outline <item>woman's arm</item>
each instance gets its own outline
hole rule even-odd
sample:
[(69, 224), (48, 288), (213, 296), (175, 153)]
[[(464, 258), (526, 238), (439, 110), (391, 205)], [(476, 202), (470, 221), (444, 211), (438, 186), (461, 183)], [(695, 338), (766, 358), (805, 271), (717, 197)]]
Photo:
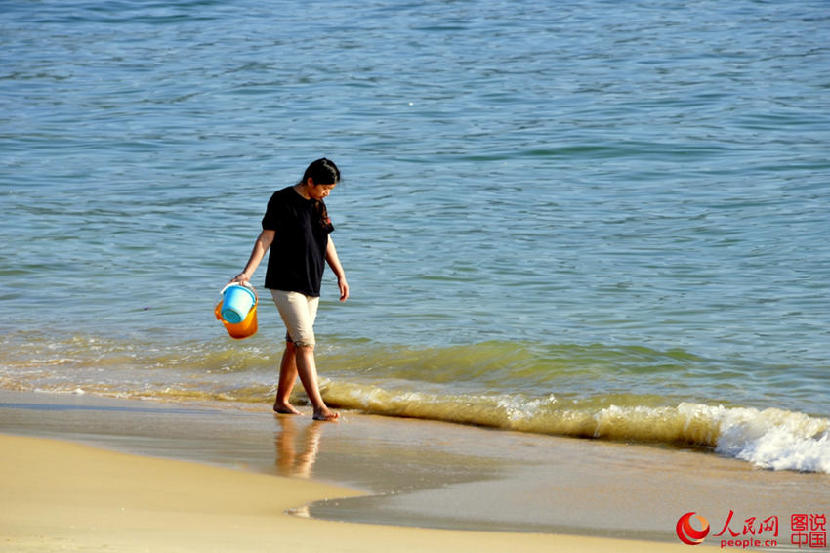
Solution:
[(343, 302), (347, 300), (349, 296), (349, 285), (346, 278), (345, 272), (340, 261), (333, 241), (329, 234), (325, 256), (328, 264), (337, 277), (340, 290), (340, 301)]
[(243, 272), (231, 279), (231, 282), (245, 282), (250, 281), (254, 274), (270, 247), (275, 235), (275, 230), (263, 230), (257, 238), (250, 256), (245, 268)]

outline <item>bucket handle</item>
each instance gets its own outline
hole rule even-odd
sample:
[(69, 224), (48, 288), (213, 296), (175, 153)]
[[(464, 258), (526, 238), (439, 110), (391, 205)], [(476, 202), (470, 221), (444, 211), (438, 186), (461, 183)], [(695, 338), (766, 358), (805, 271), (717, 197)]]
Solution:
[(243, 281), (241, 282), (230, 282), (223, 287), (220, 292), (220, 296), (223, 296), (225, 291), (232, 285), (240, 285), (249, 289), (254, 292), (255, 298), (255, 303), (258, 303), (258, 293), (255, 287), (248, 281)]

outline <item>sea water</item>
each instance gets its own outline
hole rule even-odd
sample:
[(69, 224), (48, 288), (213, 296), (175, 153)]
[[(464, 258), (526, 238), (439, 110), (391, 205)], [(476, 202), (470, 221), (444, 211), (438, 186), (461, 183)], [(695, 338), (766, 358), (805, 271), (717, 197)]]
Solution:
[[(107, 2), (48, 0), (37, 2), (0, 1), (0, 207), (0, 387), (154, 398), (268, 402), (273, 393), (283, 331), (274, 308), (262, 301), (258, 336), (233, 342), (212, 315), (221, 289), (248, 259), (270, 192), (298, 182), (307, 163), (323, 154), (337, 162), (345, 179), (327, 200), (353, 296), (341, 306), (332, 274), (324, 278), (316, 351), (327, 401), (368, 411), (571, 436), (705, 447), (770, 468), (830, 472), (830, 223), (830, 45), (830, 13), (826, 2), (606, 2), (602, 1), (294, 2), (209, 1)], [(253, 279), (264, 297), (264, 266)]]

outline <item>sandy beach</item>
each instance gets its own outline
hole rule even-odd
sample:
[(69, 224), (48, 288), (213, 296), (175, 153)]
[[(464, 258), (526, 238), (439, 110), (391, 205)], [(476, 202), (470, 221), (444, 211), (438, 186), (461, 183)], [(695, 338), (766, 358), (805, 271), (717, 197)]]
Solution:
[(539, 436), (426, 421), (345, 413), (342, 423), (313, 423), (306, 417), (275, 416), (259, 406), (225, 406), (129, 401), (87, 396), (61, 396), (2, 391), (0, 395), (0, 447), (3, 451), (0, 484), (0, 551), (266, 551), (276, 546), (298, 551), (679, 551), (684, 548), (673, 532), (678, 517), (689, 510), (707, 514), (713, 526), (722, 524), (728, 510), (760, 516), (808, 510), (813, 513), (826, 506), (826, 475), (753, 470), (748, 464), (705, 453)]
[(2, 436), (2, 514), (0, 525), (2, 551), (29, 552), (59, 551), (190, 552), (263, 551), (277, 548), (295, 551), (582, 551), (660, 551), (681, 550), (682, 546), (627, 540), (543, 534), (445, 531), (330, 522), (299, 518), (286, 512), (322, 498), (355, 496), (354, 490), (297, 479), (255, 474), (199, 464), (131, 455), (66, 442), (22, 437)]

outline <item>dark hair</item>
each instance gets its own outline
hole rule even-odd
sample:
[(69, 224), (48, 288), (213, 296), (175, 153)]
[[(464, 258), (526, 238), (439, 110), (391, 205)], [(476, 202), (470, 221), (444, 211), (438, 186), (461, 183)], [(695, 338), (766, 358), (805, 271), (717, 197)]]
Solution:
[[(339, 183), (341, 174), (334, 162), (326, 158), (321, 158), (314, 161), (309, 165), (304, 174), (301, 185), (306, 185), (310, 177), (314, 185), (330, 185)], [(314, 208), (319, 217), (319, 225), (330, 232), (331, 222), (328, 216), (326, 207), (324, 203), (320, 201), (314, 201)]]
[(308, 167), (305, 172), (301, 182), (302, 185), (306, 185), (310, 177), (315, 185), (330, 185), (339, 183), (341, 174), (334, 162), (326, 158), (321, 158), (312, 162)]

